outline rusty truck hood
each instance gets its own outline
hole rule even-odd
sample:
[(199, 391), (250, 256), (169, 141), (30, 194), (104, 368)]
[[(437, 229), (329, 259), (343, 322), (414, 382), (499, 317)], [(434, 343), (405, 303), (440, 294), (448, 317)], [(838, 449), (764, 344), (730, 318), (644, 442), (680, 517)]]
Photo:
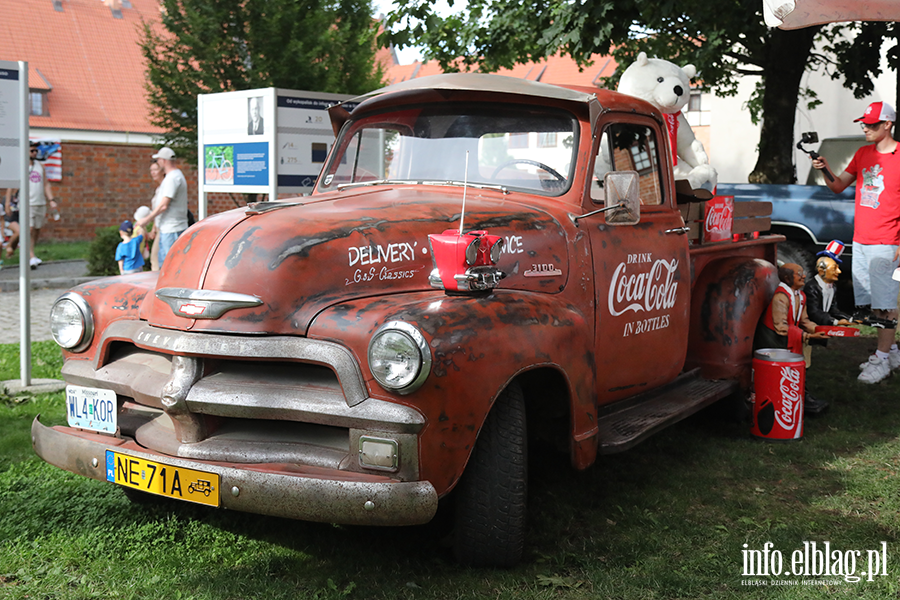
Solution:
[[(252, 334), (304, 335), (313, 317), (328, 306), (354, 299), (433, 289), (427, 279), (434, 267), (427, 235), (459, 226), (462, 188), (407, 186), (367, 188), (261, 204), (257, 210), (242, 208), (215, 215), (195, 225), (176, 242), (166, 259), (154, 294), (148, 294), (141, 310), (141, 318), (165, 328)], [(563, 288), (569, 271), (565, 228), (545, 209), (512, 201), (498, 191), (467, 190), (465, 230), (482, 229), (504, 237), (507, 246), (497, 266), (508, 275), (499, 287), (554, 293)], [(236, 305), (214, 319), (200, 303), (190, 301), (200, 291), (237, 294), (257, 300), (258, 306)]]

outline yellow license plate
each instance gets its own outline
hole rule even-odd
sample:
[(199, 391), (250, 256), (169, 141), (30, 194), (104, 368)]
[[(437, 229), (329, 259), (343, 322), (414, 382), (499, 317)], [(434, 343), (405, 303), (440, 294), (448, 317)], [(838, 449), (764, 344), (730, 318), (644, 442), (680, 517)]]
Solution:
[(219, 506), (219, 475), (150, 461), (108, 450), (106, 450), (106, 477), (107, 481), (149, 493), (217, 507)]

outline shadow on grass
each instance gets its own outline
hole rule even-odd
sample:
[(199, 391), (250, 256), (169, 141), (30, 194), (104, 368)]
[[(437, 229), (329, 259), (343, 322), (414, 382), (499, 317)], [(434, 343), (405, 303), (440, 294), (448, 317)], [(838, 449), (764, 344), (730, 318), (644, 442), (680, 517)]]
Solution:
[[(767, 541), (787, 557), (807, 541), (830, 542), (834, 549), (867, 551), (886, 541), (892, 553), (897, 543), (897, 519), (880, 496), (900, 497), (896, 464), (889, 466), (879, 488), (859, 488), (851, 473), (871, 463), (882, 470), (900, 429), (900, 376), (871, 387), (856, 382), (857, 369), (874, 345), (874, 340), (834, 340), (828, 349), (816, 349), (809, 377), (812, 392), (833, 403), (829, 413), (806, 423), (802, 441), (776, 444), (750, 438), (749, 425), (721, 419), (714, 411), (702, 412), (623, 454), (603, 457), (584, 473), (570, 470), (566, 457), (537, 445), (531, 448), (529, 539), (524, 563), (509, 571), (464, 569), (452, 564), (442, 523), (406, 528), (352, 527), (310, 523), (211, 509), (173, 501), (134, 505), (115, 487), (61, 472), (34, 459), (19, 462), (0, 474), (0, 530), (5, 531), (11, 556), (0, 560), (0, 573), (22, 571), (33, 579), (21, 585), (34, 595), (55, 585), (49, 564), (62, 564), (102, 592), (126, 598), (130, 578), (139, 575), (133, 597), (170, 597), (174, 590), (186, 590), (195, 598), (404, 598), (491, 597), (528, 598), (821, 598), (825, 592), (817, 587), (753, 590), (742, 587), (742, 549), (760, 550)], [(896, 597), (894, 568), (889, 579), (843, 586), (844, 597), (879, 598)]]

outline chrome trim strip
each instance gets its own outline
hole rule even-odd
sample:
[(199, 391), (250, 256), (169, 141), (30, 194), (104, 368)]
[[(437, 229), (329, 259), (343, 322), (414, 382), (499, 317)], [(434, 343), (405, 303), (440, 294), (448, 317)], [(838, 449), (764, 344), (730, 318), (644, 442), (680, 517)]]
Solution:
[(252, 308), (263, 304), (262, 300), (256, 296), (215, 290), (200, 290), (184, 288), (162, 288), (155, 293), (156, 297), (169, 305), (173, 313), (177, 316), (193, 319), (216, 319), (226, 312), (239, 308)]

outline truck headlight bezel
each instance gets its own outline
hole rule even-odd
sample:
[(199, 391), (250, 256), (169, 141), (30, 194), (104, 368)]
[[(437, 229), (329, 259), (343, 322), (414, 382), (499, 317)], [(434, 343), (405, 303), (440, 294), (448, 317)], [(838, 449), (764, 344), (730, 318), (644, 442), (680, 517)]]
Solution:
[[(401, 321), (391, 321), (378, 328), (370, 340), (367, 353), (369, 368), (378, 383), (386, 390), (404, 395), (414, 392), (424, 383), (430, 373), (432, 361), (431, 351), (422, 333), (414, 325)], [(398, 367), (402, 370), (392, 377), (391, 371)]]
[(54, 303), (50, 312), (50, 324), (51, 334), (55, 342), (61, 347), (72, 352), (80, 352), (89, 347), (93, 339), (94, 331), (94, 325), (91, 307), (83, 297), (73, 292), (67, 292), (58, 298)]

